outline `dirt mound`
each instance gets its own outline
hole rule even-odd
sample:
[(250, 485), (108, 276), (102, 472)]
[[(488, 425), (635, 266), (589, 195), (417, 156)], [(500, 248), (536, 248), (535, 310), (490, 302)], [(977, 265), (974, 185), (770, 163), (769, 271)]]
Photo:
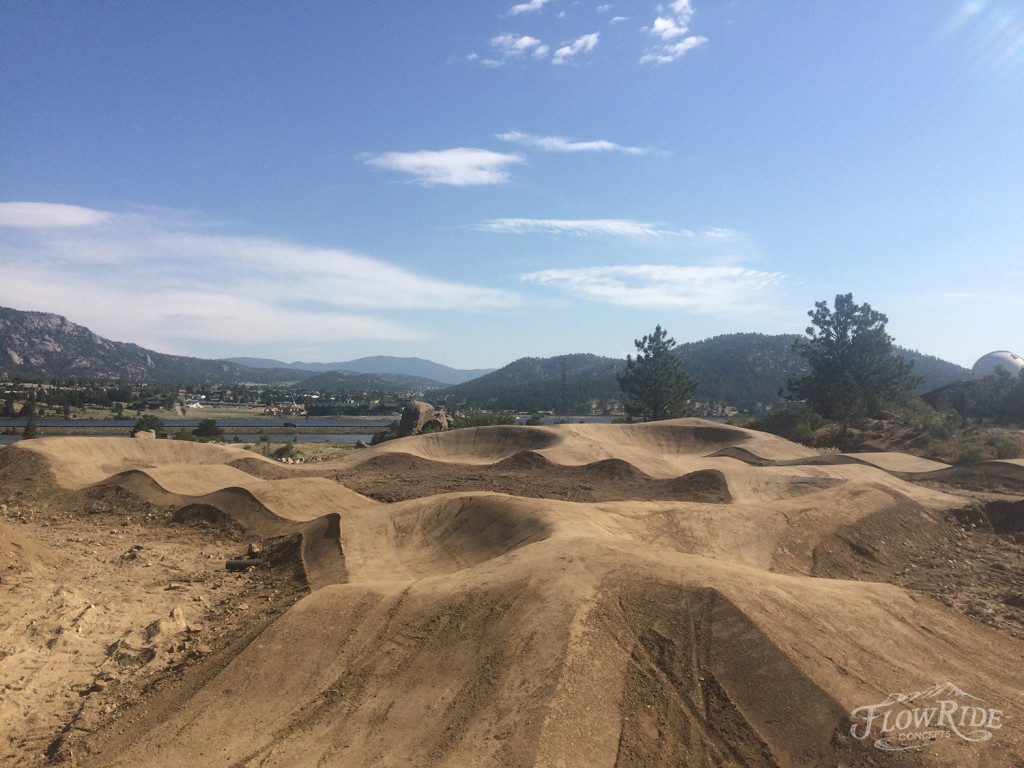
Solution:
[(681, 477), (653, 478), (622, 459), (606, 459), (580, 466), (565, 466), (557, 464), (537, 452), (525, 451), (489, 465), (466, 465), (429, 460), (405, 454), (391, 453), (376, 456), (348, 470), (310, 470), (308, 476), (328, 477), (372, 499), (390, 503), (446, 492), (469, 490), (495, 492), (531, 498), (561, 499), (582, 502), (673, 499), (683, 501), (705, 501), (723, 503), (731, 500), (726, 479), (720, 470), (698, 470)]
[[(525, 450), (539, 451), (558, 442), (557, 429), (546, 427), (493, 426), (420, 435), (388, 441), (378, 446), (378, 453), (404, 453), (438, 461), (447, 461), (471, 464), (493, 463)], [(358, 460), (363, 457), (357, 453), (352, 460)]]
[(107, 437), (64, 437), (60, 438), (45, 438), (21, 442), (10, 448), (40, 454), (46, 458), (58, 484), (66, 488), (78, 488), (95, 483), (123, 471), (178, 464), (199, 465), (221, 465), (245, 455), (244, 449), (209, 443), (196, 443), (189, 441), (161, 440), (130, 440)]
[(923, 482), (932, 482), (976, 491), (1017, 494), (1024, 493), (1024, 463), (1015, 461), (989, 461), (975, 464), (955, 466), (915, 475), (913, 479)]
[(9, 580), (11, 572), (19, 573), (40, 571), (53, 566), (59, 562), (58, 556), (46, 548), (28, 539), (16, 529), (5, 523), (0, 522), (0, 585), (6, 576)]
[[(51, 463), (68, 456), (76, 483), (96, 476), (101, 484), (62, 493), (63, 513), (25, 531), (44, 537), (90, 521), (107, 540), (130, 530), (113, 567), (94, 557), (83, 540), (79, 564), (93, 563), (67, 613), (101, 585), (104, 566), (128, 596), (143, 578), (161, 601), (142, 618), (97, 629), (89, 686), (105, 663), (121, 671), (112, 692), (89, 688), (87, 716), (64, 717), (63, 736), (53, 742), (57, 708), (46, 721), (53, 754), (84, 766), (259, 765), (611, 765), (882, 766), (895, 760), (925, 766), (1014, 764), (1024, 757), (1024, 728), (1013, 714), (1024, 708), (1024, 673), (1011, 661), (1024, 655), (1024, 597), (1019, 594), (1021, 498), (1012, 495), (976, 494), (931, 476), (949, 472), (892, 455), (822, 455), (758, 433), (691, 419), (659, 424), (481, 428), (394, 440), (320, 467), (276, 467), (236, 453), (128, 448), (120, 458), (104, 447), (90, 467), (77, 446), (36, 452)], [(857, 708), (884, 702), (891, 693), (934, 690), (948, 681), (1005, 716), (984, 742), (970, 742), (949, 731), (903, 758), (876, 748), (881, 723), (856, 718)], [(143, 533), (163, 525), (180, 536), (207, 537), (212, 543), (188, 550), (187, 570), (166, 585), (173, 566)], [(20, 712), (50, 706), (29, 681), (5, 727), (27, 729)], [(203, 614), (176, 596), (181, 584), (204, 585), (216, 609)], [(229, 587), (259, 584), (260, 617), (247, 620), (256, 597), (235, 598)], [(45, 579), (22, 585), (48, 611), (53, 588)], [(0, 625), (0, 643), (24, 631), (32, 603), (25, 600), (19, 624)], [(225, 572), (224, 554), (254, 553), (245, 572)], [(69, 644), (69, 656), (78, 631), (48, 627), (46, 638)], [(13, 748), (17, 764), (31, 765), (29, 746)], [(1014, 477), (1019, 465), (1009, 462), (1001, 477)], [(150, 692), (134, 704), (127, 693)]]
[(530, 451), (521, 451), (492, 465), (495, 469), (506, 470), (544, 470), (553, 468), (558, 465), (536, 451), (528, 450)]
[(695, 501), (718, 503), (730, 503), (733, 499), (725, 477), (720, 470), (700, 470), (667, 482), (669, 489), (669, 494), (677, 498)]
[(229, 461), (228, 465), (257, 478), (269, 480), (280, 479), (294, 476), (294, 472), (289, 471), (289, 467), (251, 454)]
[(51, 497), (56, 483), (56, 479), (49, 460), (41, 454), (22, 449), (24, 442), (0, 449), (0, 503), (10, 504), (31, 502), (37, 497)]
[(390, 452), (372, 455), (364, 462), (359, 465), (360, 472), (401, 472), (414, 471), (421, 472), (430, 471), (439, 466), (443, 466), (443, 462), (427, 459), (417, 455), (395, 452)]
[(606, 459), (583, 466), (579, 473), (581, 477), (587, 477), (593, 479), (634, 482), (643, 479), (648, 480), (652, 478), (622, 459)]

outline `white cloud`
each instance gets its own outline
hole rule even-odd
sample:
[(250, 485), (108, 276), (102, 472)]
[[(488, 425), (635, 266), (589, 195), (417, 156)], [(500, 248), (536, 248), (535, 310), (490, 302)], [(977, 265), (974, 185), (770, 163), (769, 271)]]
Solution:
[(667, 235), (693, 235), (687, 230), (675, 231), (662, 229), (653, 224), (630, 220), (614, 219), (563, 220), (551, 219), (501, 218), (489, 220), (477, 225), (476, 229), (480, 231), (517, 234), (541, 232), (558, 234), (563, 233), (591, 235), (614, 235), (640, 237)]
[(588, 300), (617, 305), (689, 309), (702, 314), (731, 314), (751, 311), (759, 303), (754, 300), (785, 279), (779, 274), (726, 266), (635, 265), (631, 266), (602, 266), (571, 269), (550, 269), (520, 275), (522, 280), (563, 290)]
[(519, 15), (519, 14), (541, 10), (544, 5), (551, 0), (529, 0), (529, 2), (518, 4), (512, 7), (508, 12), (509, 15)]
[(389, 152), (366, 158), (365, 162), (376, 167), (411, 174), (416, 182), (425, 186), (432, 186), (440, 184), (460, 186), (499, 184), (508, 181), (506, 166), (524, 162), (520, 155), (498, 153), (487, 150), (471, 148), (455, 148), (441, 151)]
[[(693, 14), (690, 0), (676, 0), (660, 10), (666, 15), (659, 15), (647, 30), (654, 37), (661, 41), (660, 44), (649, 50), (640, 58), (640, 63), (669, 63), (678, 59), (694, 48), (706, 42), (706, 37), (695, 35), (688, 35)], [(677, 38), (685, 38), (676, 42)]]
[[(515, 35), (508, 33), (503, 33), (491, 39), (490, 45), (501, 57), (480, 59), (480, 63), (489, 67), (498, 67), (510, 60), (517, 59), (529, 54), (533, 58), (539, 60), (547, 59), (551, 49), (537, 38), (527, 35)], [(479, 58), (476, 54), (472, 54), (466, 58), (472, 61)]]
[(641, 63), (669, 63), (674, 61), (681, 57), (690, 50), (708, 42), (708, 38), (701, 36), (691, 36), (678, 43), (662, 46), (655, 50), (647, 53), (642, 56), (640, 60)]
[(606, 140), (576, 141), (562, 137), (545, 137), (514, 131), (496, 134), (496, 138), (506, 141), (537, 148), (547, 151), (560, 152), (618, 151), (628, 154), (644, 154), (648, 151), (640, 148), (619, 145)]
[(60, 313), (112, 339), (133, 341), (165, 352), (219, 345), (219, 355), (253, 342), (324, 342), (359, 339), (418, 340), (426, 336), (422, 322), (409, 321), (402, 313), (483, 311), (517, 306), (523, 302), (517, 293), (423, 276), (398, 265), (339, 249), (313, 247), (260, 237), (220, 234), (215, 227), (170, 212), (140, 214), (109, 214), (102, 223), (89, 227), (0, 232), (5, 277), (0, 283), (0, 306)]
[(624, 22), (629, 20), (629, 17), (621, 16), (614, 16), (609, 22), (609, 24), (616, 24)]
[(0, 227), (27, 228), (80, 227), (94, 226), (107, 220), (113, 215), (108, 212), (72, 205), (35, 202), (9, 202), (0, 204)]
[(491, 41), (491, 46), (499, 51), (503, 56), (510, 57), (514, 57), (521, 56), (528, 51), (543, 46), (540, 40), (528, 35), (517, 36), (511, 34), (505, 33), (495, 37)]
[(684, 26), (679, 26), (675, 19), (666, 19), (659, 16), (655, 21), (651, 29), (651, 33), (664, 40), (669, 40), (675, 37), (681, 36), (687, 34), (688, 28)]
[(552, 64), (564, 64), (571, 58), (581, 53), (586, 53), (592, 51), (597, 45), (599, 41), (599, 33), (595, 32), (581, 36), (569, 45), (560, 48), (556, 50), (552, 59)]

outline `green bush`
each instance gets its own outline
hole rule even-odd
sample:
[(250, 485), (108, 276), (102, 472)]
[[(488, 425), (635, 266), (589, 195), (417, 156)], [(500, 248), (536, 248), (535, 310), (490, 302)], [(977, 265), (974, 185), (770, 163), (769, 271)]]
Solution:
[(457, 429), (475, 427), (501, 425), (510, 425), (515, 424), (515, 418), (514, 414), (507, 412), (470, 411), (465, 414), (456, 418), (455, 423), (453, 428)]
[(138, 419), (131, 431), (132, 436), (141, 431), (154, 431), (158, 438), (163, 436), (164, 430), (164, 425), (163, 421), (154, 415), (150, 414), (145, 414)]
[(1021, 458), (1024, 453), (1024, 449), (1019, 445), (1013, 441), (1006, 438), (1001, 438), (995, 442), (995, 453), (997, 459), (1014, 459)]
[(396, 420), (391, 422), (386, 430), (374, 433), (371, 438), (370, 445), (376, 445), (397, 438), (400, 422)]
[(193, 435), (201, 440), (220, 440), (223, 436), (223, 430), (217, 424), (216, 420), (212, 419), (202, 419), (197, 428), (193, 431)]
[(960, 449), (958, 457), (955, 463), (958, 465), (963, 465), (976, 463), (982, 460), (981, 453), (979, 449), (971, 447)]
[(273, 457), (277, 459), (292, 458), (298, 455), (298, 454), (293, 443), (288, 442), (273, 452)]

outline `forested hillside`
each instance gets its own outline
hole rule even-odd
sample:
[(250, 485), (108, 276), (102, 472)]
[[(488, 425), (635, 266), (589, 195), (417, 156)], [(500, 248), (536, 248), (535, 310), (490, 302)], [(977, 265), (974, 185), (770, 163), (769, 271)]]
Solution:
[[(576, 354), (547, 358), (523, 358), (487, 375), (466, 383), (431, 393), (431, 399), (452, 408), (474, 408), (523, 412), (549, 411), (576, 414), (601, 414), (621, 410), (621, 395), (615, 373), (625, 366), (622, 360), (587, 354)], [(699, 382), (695, 399), (703, 416), (718, 413), (733, 407), (744, 414), (757, 415), (786, 404), (780, 392), (785, 390), (788, 380), (804, 371), (804, 360), (792, 349), (797, 336), (741, 333), (725, 335), (679, 345), (674, 352), (680, 356), (683, 369)], [(898, 353), (914, 363), (914, 372), (924, 380), (918, 391), (922, 393), (970, 376), (968, 369), (914, 351), (897, 348)]]
[(551, 411), (564, 414), (609, 413), (619, 406), (620, 394), (615, 374), (624, 361), (590, 354), (572, 354), (547, 358), (522, 358), (494, 372), (465, 383), (432, 393), (430, 400), (445, 404), (451, 408), (475, 408), (491, 410), (510, 410), (516, 412), (534, 412)]

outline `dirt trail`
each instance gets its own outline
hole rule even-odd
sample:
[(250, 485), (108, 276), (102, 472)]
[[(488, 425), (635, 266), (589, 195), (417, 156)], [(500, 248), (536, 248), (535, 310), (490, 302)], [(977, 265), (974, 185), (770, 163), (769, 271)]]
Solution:
[[(1024, 529), (1024, 462), (953, 469), (898, 454), (822, 455), (769, 435), (690, 419), (658, 424), (482, 428), (397, 440), (314, 468), (273, 463), (228, 447), (52, 437), (0, 451), (0, 561), (5, 611), (0, 623), (0, 711), (5, 765), (39, 765), (47, 761), (90, 766), (498, 765), (987, 766), (1024, 762)], [(978, 699), (1004, 715), (977, 743), (948, 733), (906, 753), (875, 748), (883, 734), (854, 738), (855, 710), (900, 692), (950, 691), (961, 708)], [(228, 572), (225, 562), (250, 553), (254, 567)]]

